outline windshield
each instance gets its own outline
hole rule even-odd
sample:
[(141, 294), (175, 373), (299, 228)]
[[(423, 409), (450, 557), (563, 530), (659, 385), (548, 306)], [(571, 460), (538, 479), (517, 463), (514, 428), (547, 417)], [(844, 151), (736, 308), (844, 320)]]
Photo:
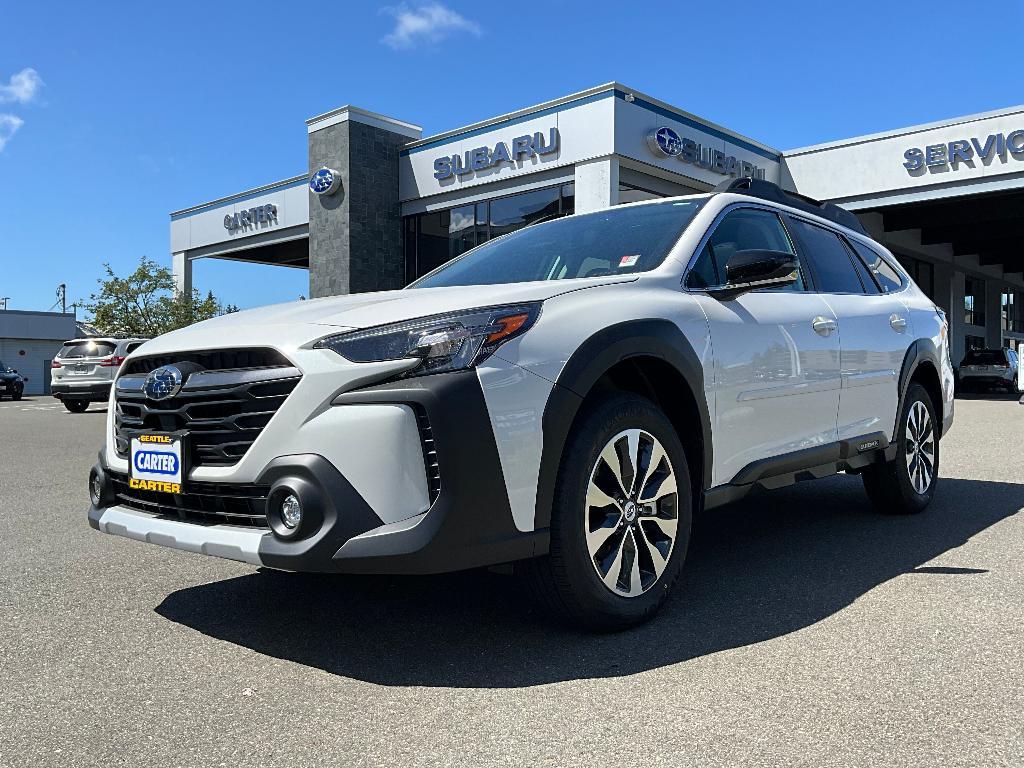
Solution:
[(707, 198), (680, 200), (623, 207), (572, 216), (525, 228), (479, 246), (413, 283), (409, 288), (421, 288), (499, 284), (629, 274), (649, 271), (660, 265)]

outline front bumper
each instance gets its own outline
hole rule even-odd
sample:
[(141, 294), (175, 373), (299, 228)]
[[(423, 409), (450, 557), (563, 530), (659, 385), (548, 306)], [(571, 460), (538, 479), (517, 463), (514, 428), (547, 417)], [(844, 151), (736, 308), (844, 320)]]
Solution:
[(51, 393), (54, 398), (61, 400), (83, 400), (91, 402), (106, 401), (109, 397), (112, 381), (92, 382), (51, 383)]
[[(333, 462), (318, 454), (292, 454), (275, 457), (253, 481), (262, 488), (268, 525), (235, 525), (228, 522), (194, 520), (181, 497), (166, 495), (159, 509), (140, 509), (138, 501), (115, 496), (114, 481), (122, 470), (106, 466), (103, 453), (95, 471), (104, 476), (104, 501), (88, 510), (89, 524), (100, 531), (179, 549), (292, 571), (364, 573), (438, 573), (527, 558), (547, 551), (547, 531), (522, 533), (514, 525), (489, 415), (475, 370), (414, 378), (349, 391), (335, 396), (330, 408), (376, 411), (368, 406), (400, 406), (417, 414), (420, 423), (428, 425), (433, 455), (425, 463), (437, 469), (435, 494), (425, 511), (398, 519), (386, 509), (374, 508), (357, 489), (363, 477), (347, 477)], [(297, 536), (283, 537), (274, 502), (284, 488), (297, 492), (304, 508), (304, 521)], [(386, 477), (408, 468), (392, 467), (400, 452), (375, 457), (376, 471)], [(366, 434), (349, 434), (353, 450), (365, 450)], [(232, 483), (225, 480), (217, 485), (229, 496)]]

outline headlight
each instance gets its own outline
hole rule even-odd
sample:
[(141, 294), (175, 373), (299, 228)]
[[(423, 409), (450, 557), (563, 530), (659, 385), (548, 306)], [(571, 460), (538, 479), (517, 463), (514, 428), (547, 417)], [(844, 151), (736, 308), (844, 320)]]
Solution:
[(420, 358), (421, 364), (403, 375), (412, 376), (470, 368), (483, 361), (504, 343), (524, 333), (533, 325), (540, 313), (540, 303), (480, 309), (425, 318), (327, 337), (316, 343), (314, 348), (327, 348), (353, 362), (377, 362)]

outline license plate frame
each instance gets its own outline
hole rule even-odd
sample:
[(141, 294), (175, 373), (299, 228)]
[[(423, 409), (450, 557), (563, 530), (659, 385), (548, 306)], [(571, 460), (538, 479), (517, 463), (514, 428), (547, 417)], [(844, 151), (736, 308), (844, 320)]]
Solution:
[(132, 489), (165, 493), (179, 495), (184, 493), (187, 476), (187, 436), (179, 433), (156, 433), (148, 432), (131, 435), (129, 443), (129, 485)]

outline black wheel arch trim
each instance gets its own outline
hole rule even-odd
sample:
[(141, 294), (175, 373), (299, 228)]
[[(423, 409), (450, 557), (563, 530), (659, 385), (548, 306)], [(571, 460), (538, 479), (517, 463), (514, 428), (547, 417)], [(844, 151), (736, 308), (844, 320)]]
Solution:
[(702, 475), (698, 492), (710, 487), (713, 456), (711, 421), (704, 390), (703, 367), (697, 354), (683, 332), (673, 322), (662, 319), (637, 319), (606, 327), (589, 337), (575, 350), (561, 370), (550, 395), (543, 414), (543, 447), (537, 487), (536, 526), (543, 529), (549, 527), (556, 483), (564, 448), (571, 428), (586, 397), (598, 380), (616, 365), (632, 358), (651, 357), (667, 362), (683, 377), (691, 391), (700, 417), (700, 434), (702, 450)]
[(389, 535), (375, 539), (356, 539), (341, 546), (333, 555), (333, 569), (351, 573), (437, 573), (511, 562), (547, 553), (548, 531), (537, 525), (533, 531), (523, 532), (515, 527), (498, 449), (479, 378), (475, 369), (389, 381), (340, 394), (333, 401), (334, 405), (381, 404), (417, 405), (425, 411), (435, 442), (441, 481), (439, 494), (415, 526), (402, 523), (382, 527)]
[[(941, 370), (942, 372), (940, 354), (934, 343), (928, 338), (919, 338), (912, 343), (906, 352), (899, 376), (899, 398), (896, 421), (893, 425), (893, 431), (894, 439), (887, 453), (887, 458), (891, 460), (895, 455), (897, 441), (895, 439), (897, 432), (899, 419), (904, 403), (907, 391), (914, 374), (923, 362), (928, 362), (933, 366), (939, 378), (939, 390), (941, 395), (942, 391)], [(940, 438), (950, 426), (946, 422), (944, 411), (944, 405), (940, 396), (940, 401), (933, 404), (938, 416)]]

